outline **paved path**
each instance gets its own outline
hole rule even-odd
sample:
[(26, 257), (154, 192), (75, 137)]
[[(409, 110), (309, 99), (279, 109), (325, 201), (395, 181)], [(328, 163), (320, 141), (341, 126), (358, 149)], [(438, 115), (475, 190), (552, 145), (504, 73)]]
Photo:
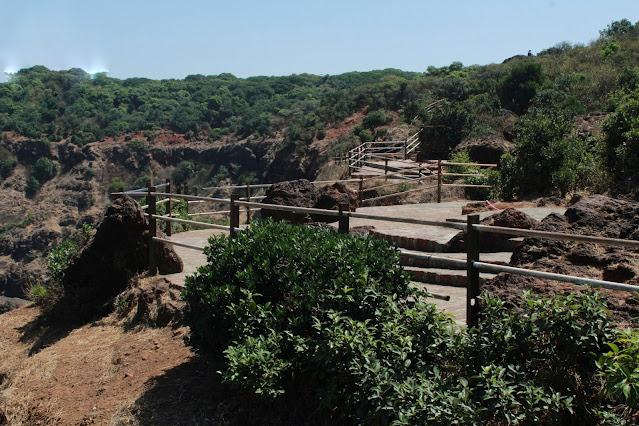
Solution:
[[(364, 207), (357, 210), (358, 213), (366, 213), (394, 218), (398, 217), (442, 221), (448, 218), (466, 218), (460, 215), (462, 207), (466, 205), (468, 201), (456, 201), (454, 202), (385, 206)], [(459, 231), (453, 229), (387, 221), (352, 218), (349, 226), (373, 225), (376, 232), (384, 233), (390, 235), (408, 236), (412, 238), (422, 238), (445, 243)], [(458, 322), (465, 322), (466, 300), (466, 289), (453, 287), (427, 284), (418, 284), (436, 295), (451, 295), (451, 301), (432, 299), (437, 306), (446, 312), (454, 315)], [(184, 269), (182, 273), (166, 275), (167, 279), (177, 286), (183, 285), (185, 277), (194, 273), (198, 267), (206, 263), (206, 257), (201, 251), (175, 246), (175, 250), (184, 262)], [(183, 232), (175, 235), (170, 238), (179, 242), (202, 247), (206, 246), (209, 237), (225, 233), (225, 231), (207, 229)], [(553, 212), (562, 213), (566, 209), (560, 208), (518, 208), (538, 220)], [(481, 214), (484, 217), (492, 212), (486, 212)]]

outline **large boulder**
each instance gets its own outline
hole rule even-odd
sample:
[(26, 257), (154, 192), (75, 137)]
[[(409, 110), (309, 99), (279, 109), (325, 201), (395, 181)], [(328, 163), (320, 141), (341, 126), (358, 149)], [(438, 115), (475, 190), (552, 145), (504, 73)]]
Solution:
[[(495, 226), (522, 229), (531, 229), (535, 226), (537, 222), (525, 213), (513, 208), (508, 208), (485, 218), (480, 221), (481, 225)], [(511, 236), (494, 233), (482, 233), (480, 239), (480, 247), (482, 252), (489, 252), (508, 251), (512, 249), (514, 244)], [(452, 252), (461, 252), (466, 250), (467, 231), (461, 231), (446, 244), (445, 251)]]
[[(148, 221), (138, 203), (129, 197), (123, 197), (116, 200), (108, 209), (102, 221), (98, 226), (95, 233), (84, 247), (72, 260), (65, 273), (62, 283), (64, 292), (56, 308), (65, 317), (72, 320), (85, 321), (109, 313), (113, 305), (113, 299), (127, 287), (130, 279), (134, 276), (147, 270), (149, 266)], [(155, 244), (159, 273), (181, 272), (183, 268), (182, 262), (172, 248), (162, 244)]]
[[(266, 204), (274, 204), (310, 208), (314, 207), (318, 200), (321, 192), (309, 181), (305, 179), (300, 180), (280, 182), (274, 184), (267, 190), (266, 195), (262, 202)], [(276, 221), (284, 220), (293, 224), (305, 224), (313, 221), (310, 214), (295, 213), (277, 210), (261, 209), (262, 218), (271, 218)]]
[[(326, 186), (320, 190), (312, 183), (304, 178), (300, 180), (281, 182), (272, 185), (266, 192), (266, 197), (262, 202), (266, 204), (272, 204), (331, 210), (338, 210), (340, 204), (348, 204), (351, 211), (355, 210), (357, 206), (357, 194), (338, 182), (331, 186)], [(307, 224), (313, 222), (334, 222), (338, 220), (336, 216), (322, 215), (314, 215), (267, 209), (262, 209), (261, 218), (271, 218), (276, 221), (284, 220), (293, 224)]]

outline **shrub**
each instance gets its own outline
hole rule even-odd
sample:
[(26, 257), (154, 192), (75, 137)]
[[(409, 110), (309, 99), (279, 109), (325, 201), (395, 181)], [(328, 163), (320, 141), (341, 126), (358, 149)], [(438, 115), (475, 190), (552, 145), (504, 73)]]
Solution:
[(129, 186), (118, 176), (112, 178), (108, 189), (109, 194), (113, 193), (118, 192), (122, 189), (126, 190)]
[(7, 152), (5, 153), (3, 149), (0, 153), (0, 168), (0, 178), (6, 179), (10, 175), (17, 164), (17, 158)]
[(372, 112), (371, 112), (364, 117), (362, 124), (365, 128), (372, 129), (376, 127), (382, 126), (387, 124), (391, 122), (392, 118), (386, 114), (385, 110), (377, 110)]
[(605, 135), (605, 142), (606, 146), (605, 157), (609, 171), (619, 178), (627, 177), (639, 171), (639, 89), (635, 89), (634, 91), (627, 94), (617, 94), (613, 100), (616, 105), (614, 112), (608, 116), (602, 125)]
[(60, 283), (64, 275), (64, 272), (69, 264), (73, 255), (77, 252), (78, 248), (77, 244), (73, 241), (68, 239), (63, 241), (47, 256), (46, 261), (50, 280), (54, 282)]
[(31, 171), (31, 175), (41, 183), (43, 183), (53, 178), (57, 172), (57, 165), (51, 160), (45, 157), (40, 157), (35, 163)]
[(608, 344), (611, 350), (601, 356), (597, 363), (605, 382), (603, 393), (607, 396), (626, 404), (631, 408), (636, 410), (639, 409), (639, 330), (628, 330), (626, 331), (620, 331), (614, 342)]
[(195, 166), (192, 162), (188, 161), (181, 161), (177, 167), (174, 171), (172, 175), (173, 182), (179, 185), (184, 184), (188, 182), (188, 180), (192, 178), (195, 172)]
[(268, 222), (256, 224), (232, 240), (222, 236), (211, 240), (206, 252), (208, 263), (187, 279), (183, 297), (186, 301), (185, 321), (191, 328), (190, 345), (219, 363), (222, 376), (232, 384), (268, 399), (286, 398), (286, 404), (306, 403), (315, 416), (332, 416), (332, 422), (363, 424), (574, 424), (584, 420), (588, 424), (615, 417), (596, 397), (599, 387), (595, 360), (605, 351), (603, 343), (614, 338), (603, 298), (596, 291), (547, 298), (525, 294), (519, 313), (506, 309), (503, 301), (486, 294), (482, 298), (482, 316), (478, 327), (470, 330), (457, 330), (449, 317), (437, 312), (419, 293), (407, 287), (407, 280), (398, 263), (398, 252), (381, 241), (337, 234), (333, 231)]
[(135, 152), (146, 153), (150, 151), (150, 146), (148, 142), (142, 139), (138, 138), (133, 139), (127, 143), (127, 147), (131, 150)]
[(522, 64), (515, 66), (510, 73), (502, 82), (498, 90), (498, 93), (503, 107), (511, 110), (518, 114), (524, 113), (537, 91), (546, 79), (545, 75), (540, 64), (535, 62), (526, 62)]
[(34, 196), (39, 190), (41, 186), (40, 182), (34, 177), (33, 176), (29, 176), (26, 180), (25, 185), (25, 194), (30, 198)]

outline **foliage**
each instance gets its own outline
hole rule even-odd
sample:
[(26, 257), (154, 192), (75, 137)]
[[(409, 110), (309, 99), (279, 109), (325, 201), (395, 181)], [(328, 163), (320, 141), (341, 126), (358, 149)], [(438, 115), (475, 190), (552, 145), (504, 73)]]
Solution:
[(10, 175), (18, 163), (17, 158), (8, 151), (3, 148), (0, 148), (0, 178), (5, 179)]
[(37, 192), (38, 192), (41, 186), (40, 182), (33, 176), (29, 176), (26, 180), (25, 185), (25, 192), (26, 196), (30, 198), (34, 197)]
[(580, 188), (596, 188), (604, 179), (600, 171), (601, 147), (596, 139), (583, 140), (570, 136), (573, 126), (573, 117), (584, 111), (583, 106), (571, 92), (580, 79), (578, 75), (567, 76), (541, 88), (533, 100), (529, 111), (516, 122), (515, 150), (513, 154), (508, 154), (501, 159), (501, 163), (499, 188), (501, 195), (507, 198), (529, 194), (549, 193), (558, 192), (563, 196), (568, 192)]
[(61, 242), (46, 258), (46, 262), (48, 270), (48, 275), (50, 280), (57, 283), (60, 283), (64, 275), (65, 270), (69, 264), (74, 254), (77, 252), (78, 248), (77, 244), (72, 240), (67, 239)]
[(113, 193), (118, 192), (122, 189), (126, 190), (129, 186), (118, 176), (111, 178), (111, 181), (108, 190), (109, 194)]
[(502, 81), (498, 91), (501, 102), (503, 107), (509, 109), (518, 114), (524, 113), (527, 109), (530, 102), (546, 79), (546, 77), (540, 64), (535, 62), (527, 61), (525, 63), (515, 66), (507, 77)]
[(174, 171), (172, 175), (172, 179), (175, 184), (180, 185), (185, 184), (192, 178), (195, 173), (195, 166), (192, 162), (184, 160), (180, 162)]
[(326, 230), (268, 222), (254, 225), (234, 239), (223, 237), (212, 238), (206, 250), (208, 263), (187, 279), (183, 297), (186, 301), (185, 322), (191, 327), (190, 344), (217, 362), (224, 378), (235, 386), (256, 393), (264, 399), (283, 399), (289, 404), (305, 404), (318, 416), (343, 424), (573, 424), (581, 422), (588, 424), (616, 420), (606, 401), (596, 399), (599, 388), (596, 360), (606, 351), (604, 341), (612, 341), (614, 335), (602, 297), (596, 291), (546, 298), (526, 293), (519, 311), (507, 310), (502, 301), (487, 294), (482, 297), (480, 326), (470, 330), (454, 328), (451, 318), (438, 312), (434, 305), (426, 303), (424, 295), (407, 287), (407, 280), (398, 263), (398, 253), (382, 241), (342, 235)]
[(362, 125), (366, 128), (371, 129), (388, 124), (392, 121), (392, 117), (391, 117), (383, 110), (377, 110), (371, 112), (366, 115), (363, 119)]
[(613, 98), (614, 110), (606, 119), (602, 126), (605, 133), (605, 159), (609, 171), (619, 178), (626, 177), (639, 172), (639, 88), (629, 93), (619, 93)]
[[(483, 170), (478, 167), (474, 166), (472, 161), (469, 156), (468, 151), (460, 151), (450, 156), (450, 162), (459, 163), (468, 163), (468, 166), (446, 166), (447, 171), (451, 173), (468, 174), (481, 174), (484, 176), (470, 176), (462, 178), (464, 183), (470, 185), (486, 185), (492, 183), (489, 179), (489, 174), (487, 170)], [(488, 199), (491, 195), (491, 190), (488, 188), (466, 188), (465, 192), (471, 199), (482, 200)]]
[(127, 147), (131, 150), (135, 152), (137, 152), (146, 153), (150, 151), (150, 146), (148, 142), (142, 139), (138, 138), (133, 139), (127, 143)]
[(623, 19), (619, 21), (614, 21), (606, 27), (606, 29), (599, 31), (601, 39), (607, 39), (627, 33), (632, 31), (636, 29), (634, 25), (627, 19)]
[(639, 330), (627, 330), (618, 332), (617, 338), (612, 342), (608, 344), (611, 350), (601, 356), (597, 363), (605, 383), (603, 390), (604, 395), (627, 404), (631, 408), (636, 410), (639, 409)]
[(28, 286), (26, 293), (27, 299), (33, 302), (37, 305), (42, 306), (46, 305), (49, 299), (50, 293), (49, 288), (45, 285), (39, 282), (37, 282)]
[(451, 150), (467, 136), (474, 125), (475, 117), (472, 111), (469, 103), (465, 103), (450, 101), (446, 101), (441, 108), (438, 108), (430, 112), (420, 112), (425, 128), (420, 134), (420, 151), (430, 153), (438, 158), (447, 158)]
[(57, 165), (51, 160), (45, 157), (40, 157), (35, 163), (31, 171), (31, 175), (41, 183), (48, 181), (54, 177), (57, 172)]

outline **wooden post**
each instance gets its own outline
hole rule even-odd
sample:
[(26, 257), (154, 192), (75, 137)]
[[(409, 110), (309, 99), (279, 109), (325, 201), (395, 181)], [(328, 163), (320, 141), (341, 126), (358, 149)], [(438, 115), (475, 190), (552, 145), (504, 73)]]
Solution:
[(385, 173), (385, 181), (389, 180), (388, 179), (387, 175), (388, 171), (388, 158), (385, 158), (384, 175)]
[(156, 188), (149, 183), (147, 189), (148, 193), (147, 197), (149, 220), (149, 239), (148, 243), (149, 249), (149, 275), (157, 275), (157, 262), (155, 248), (155, 243), (153, 239), (156, 235), (156, 219), (153, 217), (156, 213), (156, 196), (150, 194), (156, 191)]
[[(251, 190), (250, 183), (247, 183), (246, 188), (246, 194), (247, 202), (251, 202)], [(247, 206), (246, 209), (247, 217), (247, 219), (246, 223), (250, 225), (251, 221), (251, 210), (250, 206)]]
[(363, 177), (360, 176), (359, 186), (358, 197), (358, 206), (361, 207), (363, 206)]
[[(172, 216), (172, 200), (170, 196), (167, 205), (167, 210), (166, 212), (169, 218), (173, 217)], [(171, 237), (172, 233), (172, 222), (168, 221), (166, 221), (166, 235)], [(168, 193), (172, 193), (172, 189), (171, 180), (170, 178), (165, 180), (167, 184), (166, 189), (167, 187), (166, 192)]]
[(239, 195), (233, 193), (230, 198), (231, 202), (230, 203), (230, 237), (234, 239), (237, 235), (235, 229), (239, 227), (239, 207), (234, 203), (239, 200)]
[(479, 214), (467, 215), (467, 236), (466, 240), (467, 262), (467, 325), (469, 328), (477, 326), (479, 321), (478, 316), (479, 308), (478, 304), (479, 288), (479, 270), (473, 266), (473, 261), (479, 261), (480, 251), (479, 231), (475, 230), (472, 225), (479, 223)]
[(348, 213), (350, 209), (349, 204), (343, 203), (339, 205), (339, 225), (338, 229), (339, 233), (344, 234), (349, 234), (349, 217)]
[(441, 203), (442, 183), (442, 170), (441, 159), (438, 159), (438, 166), (437, 164), (438, 170), (438, 174), (437, 193), (437, 203)]
[(407, 158), (407, 143), (408, 142), (404, 141), (403, 149), (404, 155), (404, 160), (408, 159)]
[[(184, 195), (188, 195), (189, 194), (188, 189), (188, 185), (184, 184), (183, 187), (183, 193)], [(186, 201), (186, 210), (187, 216), (189, 213), (189, 204), (188, 200), (184, 200)]]

